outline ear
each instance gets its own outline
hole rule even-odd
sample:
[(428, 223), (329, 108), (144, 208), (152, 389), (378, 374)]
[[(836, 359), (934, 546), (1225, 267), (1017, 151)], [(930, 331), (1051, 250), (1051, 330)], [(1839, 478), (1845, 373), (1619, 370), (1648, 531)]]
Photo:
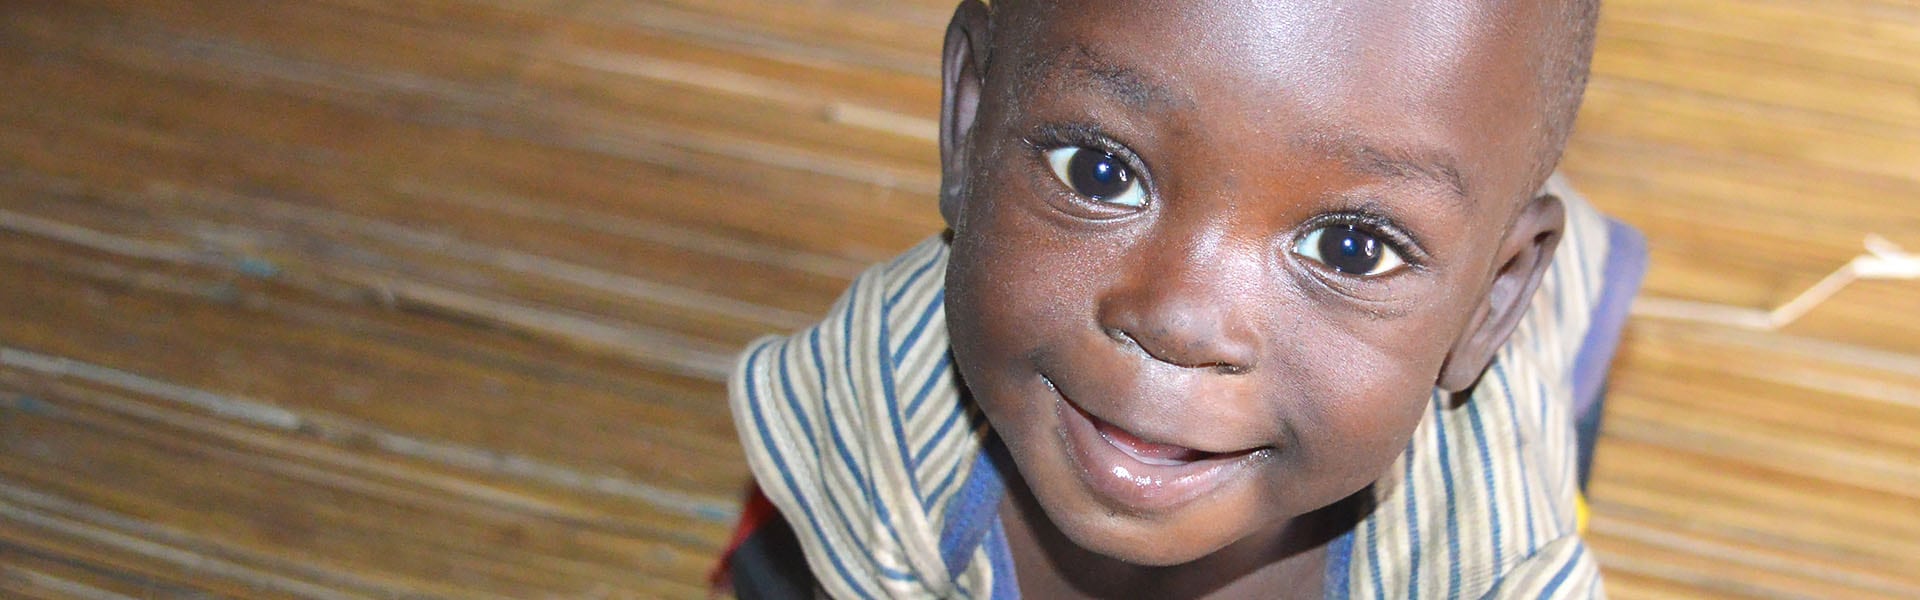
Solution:
[(1487, 294), (1475, 310), (1468, 325), (1449, 352), (1437, 379), (1438, 387), (1455, 394), (1469, 389), (1480, 377), (1522, 319), (1551, 261), (1565, 227), (1565, 209), (1560, 197), (1543, 192), (1522, 206), (1520, 214), (1502, 242), (1499, 255), (1501, 262)]
[(965, 192), (970, 156), (968, 141), (978, 112), (989, 45), (989, 9), (979, 0), (963, 0), (952, 17), (945, 35), (942, 70), (943, 90), (939, 138), (942, 166), (942, 180), (940, 190), (940, 211), (949, 228), (955, 228)]

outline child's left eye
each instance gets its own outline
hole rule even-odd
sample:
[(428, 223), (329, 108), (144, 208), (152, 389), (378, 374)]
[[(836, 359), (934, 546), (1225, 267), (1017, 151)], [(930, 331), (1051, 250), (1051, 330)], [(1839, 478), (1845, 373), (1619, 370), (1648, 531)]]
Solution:
[(1399, 269), (1406, 265), (1405, 261), (1391, 245), (1376, 235), (1354, 225), (1333, 225), (1314, 230), (1300, 240), (1294, 249), (1295, 253), (1325, 265), (1342, 273), (1367, 277), (1383, 275)]
[(1100, 202), (1131, 208), (1144, 207), (1145, 193), (1136, 176), (1121, 159), (1109, 153), (1079, 146), (1066, 146), (1045, 151), (1045, 157), (1053, 172), (1059, 180), (1080, 195)]

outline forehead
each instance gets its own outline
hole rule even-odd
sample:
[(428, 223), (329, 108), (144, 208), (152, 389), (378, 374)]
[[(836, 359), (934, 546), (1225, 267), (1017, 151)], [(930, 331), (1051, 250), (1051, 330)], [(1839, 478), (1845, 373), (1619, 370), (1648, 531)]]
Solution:
[(1222, 143), (1282, 139), (1295, 146), (1360, 155), (1363, 161), (1420, 175), (1429, 166), (1463, 185), (1469, 179), (1484, 188), (1503, 188), (1514, 173), (1524, 170), (1539, 123), (1537, 62), (1538, 7), (1532, 2), (1446, 1), (1407, 2), (1306, 0), (1101, 0), (1084, 2), (1001, 2), (1010, 13), (997, 51), (1009, 56), (1018, 84), (1009, 91), (1022, 101), (1079, 100), (1119, 109), (1105, 112), (1178, 124), (1189, 133)]

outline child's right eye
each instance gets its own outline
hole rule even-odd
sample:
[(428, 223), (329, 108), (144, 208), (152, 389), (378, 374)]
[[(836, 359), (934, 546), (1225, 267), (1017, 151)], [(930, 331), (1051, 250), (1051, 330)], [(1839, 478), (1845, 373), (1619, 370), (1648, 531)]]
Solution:
[(1146, 199), (1144, 190), (1135, 174), (1117, 157), (1107, 152), (1079, 146), (1067, 146), (1045, 151), (1045, 157), (1053, 172), (1059, 180), (1080, 195), (1100, 202), (1131, 208), (1143, 207)]

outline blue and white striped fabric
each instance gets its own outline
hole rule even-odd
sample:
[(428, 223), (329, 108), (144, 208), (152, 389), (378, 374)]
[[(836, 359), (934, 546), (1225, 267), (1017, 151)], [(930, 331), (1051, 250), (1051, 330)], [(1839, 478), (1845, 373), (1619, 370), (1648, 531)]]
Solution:
[[(790, 337), (759, 339), (741, 357), (730, 384), (730, 400), (749, 464), (761, 488), (793, 526), (823, 592), (841, 598), (1014, 598), (1019, 594), (997, 509), (1002, 494), (1001, 471), (982, 448), (990, 439), (988, 424), (964, 394), (952, 368), (944, 311), (946, 244), (937, 237), (860, 276), (822, 322)], [(1556, 179), (1549, 187), (1567, 201), (1568, 230), (1528, 315), (1465, 404), (1454, 408), (1438, 391), (1406, 452), (1375, 488), (1379, 508), (1330, 548), (1326, 587), (1330, 598), (1564, 598), (1602, 595), (1595, 560), (1575, 532), (1576, 456), (1571, 377), (1609, 257), (1608, 221)]]

